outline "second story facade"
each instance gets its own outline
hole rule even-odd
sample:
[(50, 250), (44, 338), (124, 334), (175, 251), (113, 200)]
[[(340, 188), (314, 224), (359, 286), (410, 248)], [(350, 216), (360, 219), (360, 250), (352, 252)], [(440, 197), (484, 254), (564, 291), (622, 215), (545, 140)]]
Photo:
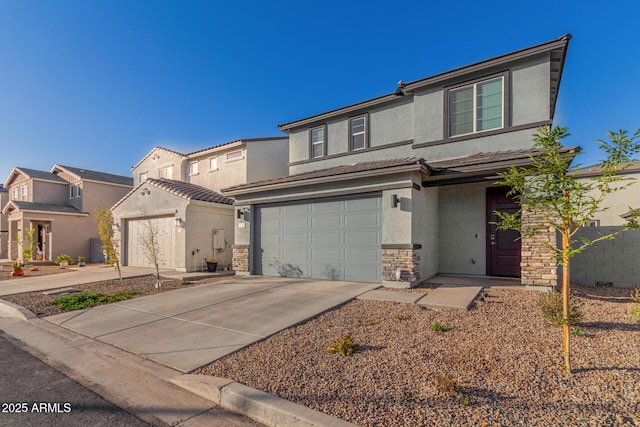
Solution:
[(468, 156), (473, 154), (526, 149), (532, 146), (531, 137), (537, 127), (552, 124), (569, 35), (554, 40), (457, 69), (408, 83), (399, 82), (396, 92), (335, 110), (280, 125), (280, 129), (290, 135), (289, 162), (290, 175), (361, 162), (410, 157), (422, 158), (429, 162), (435, 162)]
[(217, 191), (228, 186), (258, 181), (288, 174), (288, 140), (286, 136), (276, 137), (254, 138), (238, 140), (185, 154), (180, 153), (161, 147), (154, 147), (142, 160), (132, 167), (133, 178), (136, 185), (150, 178), (159, 179), (163, 178), (190, 183)]

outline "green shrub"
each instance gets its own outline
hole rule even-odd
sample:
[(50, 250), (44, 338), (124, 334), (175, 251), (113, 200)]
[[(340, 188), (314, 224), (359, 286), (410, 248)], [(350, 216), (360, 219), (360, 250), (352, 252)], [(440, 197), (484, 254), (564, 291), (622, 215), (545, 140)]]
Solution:
[(66, 254), (61, 254), (63, 255), (59, 255), (54, 261), (55, 266), (56, 265), (61, 265), (59, 264), (63, 261), (67, 261), (69, 265), (75, 265), (76, 263), (75, 259), (70, 256)]
[(130, 299), (139, 292), (131, 291), (126, 291), (124, 292), (120, 292), (108, 294), (97, 293), (78, 293), (60, 297), (45, 304), (48, 305), (57, 305), (58, 310), (63, 311), (71, 311), (117, 302)]
[(327, 353), (338, 353), (345, 357), (350, 356), (360, 347), (359, 344), (355, 343), (349, 334), (343, 336), (340, 340), (331, 345), (327, 349)]
[(632, 308), (631, 308), (629, 312), (631, 317), (631, 320), (637, 323), (640, 323), (640, 306), (636, 306)]
[(451, 327), (446, 325), (441, 325), (438, 321), (434, 321), (430, 326), (429, 329), (438, 332), (445, 332), (451, 329)]
[[(563, 325), (562, 308), (562, 293), (555, 289), (553, 290), (542, 294), (539, 302), (539, 306), (543, 313), (544, 317), (552, 323), (559, 325)], [(570, 298), (569, 305), (569, 313), (567, 323), (571, 325), (576, 324), (582, 316), (582, 314), (579, 307), (574, 300)]]

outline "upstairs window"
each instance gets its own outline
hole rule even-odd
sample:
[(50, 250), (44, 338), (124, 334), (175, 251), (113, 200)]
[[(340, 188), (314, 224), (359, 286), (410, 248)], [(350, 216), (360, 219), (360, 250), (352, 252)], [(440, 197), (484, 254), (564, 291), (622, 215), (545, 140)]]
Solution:
[(27, 201), (28, 199), (28, 185), (24, 184), (26, 185), (22, 185), (21, 189), (22, 201)]
[(147, 172), (143, 172), (139, 174), (139, 183), (141, 183), (147, 180), (148, 176), (148, 174)]
[(448, 90), (448, 132), (450, 137), (500, 128), (504, 127), (503, 107), (504, 81), (503, 76)]
[(325, 155), (325, 143), (326, 139), (325, 134), (326, 133), (325, 126), (321, 126), (310, 130), (311, 157), (312, 158), (316, 158), (321, 157)]
[(357, 150), (366, 148), (367, 144), (367, 116), (359, 116), (361, 117), (352, 118), (349, 122), (350, 134), (350, 150)]
[(198, 173), (198, 162), (196, 161), (189, 163), (189, 175), (197, 175)]
[(172, 179), (172, 166), (168, 166), (168, 167), (161, 168), (159, 171), (159, 177), (162, 178), (168, 179)]
[(69, 199), (73, 199), (77, 197), (77, 188), (76, 186), (72, 184), (73, 185), (69, 185)]
[(234, 151), (236, 152), (231, 152), (226, 155), (226, 160), (229, 161), (239, 160), (243, 158), (242, 151)]
[(12, 189), (12, 199), (15, 200), (19, 200), (19, 189), (17, 187)]
[(214, 171), (218, 169), (218, 159), (216, 155), (215, 157), (213, 157), (209, 158), (209, 169), (210, 171)]

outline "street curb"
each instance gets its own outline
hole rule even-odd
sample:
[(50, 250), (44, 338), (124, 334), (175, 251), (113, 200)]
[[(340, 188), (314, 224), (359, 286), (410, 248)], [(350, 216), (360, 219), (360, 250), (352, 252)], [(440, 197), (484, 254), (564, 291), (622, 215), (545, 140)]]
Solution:
[(219, 406), (239, 414), (244, 415), (268, 426), (276, 427), (353, 427), (357, 425), (272, 395), (228, 379), (205, 375), (185, 374), (170, 380), (174, 384), (202, 397), (211, 400)]
[(7, 301), (0, 299), (0, 317), (11, 317), (26, 321), (27, 320), (38, 318), (33, 312), (25, 308)]

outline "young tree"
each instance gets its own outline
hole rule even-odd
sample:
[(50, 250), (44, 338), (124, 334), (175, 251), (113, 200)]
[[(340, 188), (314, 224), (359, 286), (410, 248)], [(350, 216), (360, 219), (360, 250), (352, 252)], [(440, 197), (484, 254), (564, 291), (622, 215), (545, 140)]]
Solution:
[(115, 236), (114, 231), (114, 224), (113, 217), (110, 210), (97, 208), (93, 213), (93, 217), (96, 222), (99, 235), (103, 245), (103, 250), (106, 254), (106, 258), (105, 262), (109, 265), (113, 265), (116, 267), (121, 286), (123, 282), (118, 253), (119, 241)]
[(146, 258), (151, 264), (155, 266), (156, 272), (156, 281), (155, 288), (161, 288), (162, 284), (160, 275), (159, 266), (163, 261), (163, 258), (161, 253), (159, 240), (160, 230), (148, 215), (145, 215), (145, 223), (146, 232), (140, 235), (139, 236)]
[(23, 262), (28, 263), (33, 257), (33, 250), (35, 246), (35, 238), (34, 236), (35, 232), (34, 228), (30, 227), (24, 231), (24, 237), (25, 238), (21, 239), (19, 234), (19, 241), (20, 239), (22, 244)]
[[(532, 165), (526, 168), (513, 166), (506, 172), (500, 174), (502, 180), (498, 183), (511, 187), (509, 193), (520, 207), (519, 211), (514, 213), (497, 212), (499, 229), (513, 229), (520, 232), (522, 238), (528, 237), (548, 248), (562, 268), (562, 292), (564, 368), (571, 371), (569, 344), (570, 333), (568, 324), (570, 291), (570, 258), (600, 241), (613, 239), (616, 235), (627, 230), (640, 228), (640, 209), (630, 209), (632, 214), (628, 222), (618, 230), (591, 240), (586, 238), (577, 238), (576, 233), (599, 212), (606, 210), (601, 203), (606, 195), (626, 188), (633, 183), (620, 175), (634, 155), (640, 151), (640, 129), (631, 137), (627, 131), (607, 132), (611, 141), (596, 140), (606, 153), (606, 159), (599, 164), (601, 175), (588, 180), (579, 179), (574, 170), (578, 167), (571, 164), (575, 155), (562, 149), (561, 140), (569, 135), (566, 128), (554, 128), (540, 127), (534, 136), (535, 148), (539, 150), (531, 159)], [(554, 228), (561, 238), (561, 246), (540, 237), (541, 233)], [(536, 216), (537, 224), (523, 226), (522, 211)]]

